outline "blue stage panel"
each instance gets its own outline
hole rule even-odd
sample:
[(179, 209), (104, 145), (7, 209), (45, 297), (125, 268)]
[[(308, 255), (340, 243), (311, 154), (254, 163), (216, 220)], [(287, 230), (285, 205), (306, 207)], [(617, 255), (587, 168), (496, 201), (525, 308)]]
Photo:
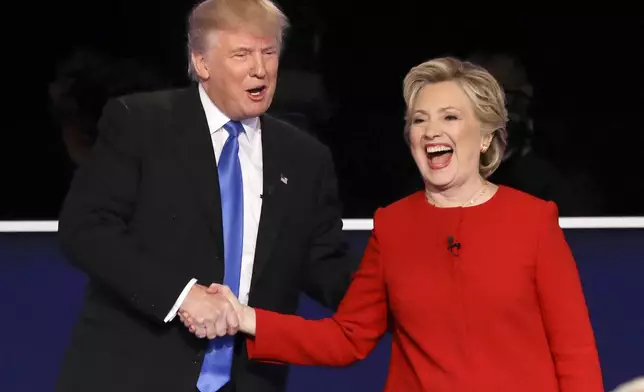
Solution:
[[(74, 324), (82, 303), (85, 277), (66, 263), (59, 250), (55, 233), (0, 233), (0, 303), (4, 312), (4, 320), (0, 328), (0, 392), (51, 391)], [(642, 304), (644, 300), (644, 229), (577, 229), (565, 231), (577, 260), (597, 339), (607, 391), (625, 381), (644, 374), (644, 312)], [(380, 391), (385, 381), (388, 366), (390, 337), (386, 335), (368, 359), (349, 367), (341, 369), (293, 366), (289, 383), (289, 391)], [(317, 319), (331, 313), (304, 296), (300, 308), (300, 315)], [(354, 252), (361, 254), (369, 234), (365, 231), (349, 231), (348, 235)]]

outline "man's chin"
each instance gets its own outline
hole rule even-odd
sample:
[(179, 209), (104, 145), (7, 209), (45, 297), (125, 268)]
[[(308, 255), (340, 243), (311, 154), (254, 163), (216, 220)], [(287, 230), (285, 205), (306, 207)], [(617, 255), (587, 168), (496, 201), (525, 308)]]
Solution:
[(254, 102), (245, 105), (243, 112), (245, 118), (250, 118), (257, 117), (265, 113), (269, 108), (270, 102)]

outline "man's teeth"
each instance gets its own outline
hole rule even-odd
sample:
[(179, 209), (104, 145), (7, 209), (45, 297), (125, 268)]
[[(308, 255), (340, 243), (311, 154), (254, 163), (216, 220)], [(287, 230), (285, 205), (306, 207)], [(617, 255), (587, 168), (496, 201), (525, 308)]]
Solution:
[(445, 146), (428, 146), (426, 149), (426, 153), (435, 153), (440, 152), (451, 151), (453, 150), (449, 147)]

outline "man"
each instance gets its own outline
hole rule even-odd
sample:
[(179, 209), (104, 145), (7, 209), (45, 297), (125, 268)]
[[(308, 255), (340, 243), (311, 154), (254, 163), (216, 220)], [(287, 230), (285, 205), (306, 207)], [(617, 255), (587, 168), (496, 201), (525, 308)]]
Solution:
[[(217, 281), (233, 287), (242, 302), (284, 313), (295, 313), (301, 290), (330, 308), (335, 308), (344, 294), (356, 265), (346, 259), (333, 163), (329, 150), (310, 136), (265, 114), (274, 94), (281, 39), (288, 20), (269, 0), (206, 0), (193, 10), (189, 23), (190, 72), (198, 81), (198, 86), (183, 90), (136, 94), (110, 101), (105, 107), (93, 153), (78, 171), (61, 213), (59, 229), (63, 248), (70, 261), (90, 277), (86, 301), (62, 370), (58, 391), (153, 391), (157, 392), (280, 391), (285, 387), (287, 368), (281, 365), (249, 362), (242, 336), (233, 342), (215, 336), (226, 335), (225, 325), (236, 317), (225, 297), (206, 292), (210, 284)], [(198, 320), (207, 339), (196, 338), (175, 315), (185, 311)]]

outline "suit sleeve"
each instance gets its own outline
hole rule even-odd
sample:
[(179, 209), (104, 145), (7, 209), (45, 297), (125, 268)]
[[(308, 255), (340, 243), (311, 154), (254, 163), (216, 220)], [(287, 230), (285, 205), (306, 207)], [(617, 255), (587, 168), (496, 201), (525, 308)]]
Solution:
[(78, 169), (63, 206), (59, 221), (59, 234), (63, 252), (72, 264), (84, 272), (89, 278), (110, 290), (135, 309), (156, 321), (163, 322), (175, 302), (191, 277), (166, 265), (159, 264), (150, 250), (142, 246), (130, 232), (129, 225), (135, 213), (139, 184), (141, 180), (142, 145), (140, 128), (135, 123), (134, 116), (124, 103), (113, 99), (106, 104), (99, 126), (99, 136), (89, 160)]
[(355, 274), (347, 292), (337, 311), (332, 317), (319, 320), (307, 320), (298, 316), (281, 314), (256, 308), (256, 337), (246, 339), (249, 358), (262, 361), (308, 365), (344, 366), (365, 358), (371, 351), (385, 332), (387, 327), (387, 300), (386, 289), (381, 266), (378, 241), (374, 231), (369, 241), (359, 269)]
[(311, 238), (310, 254), (302, 289), (311, 297), (326, 307), (335, 310), (344, 296), (350, 283), (352, 274), (357, 270), (360, 258), (354, 256), (349, 253), (342, 229), (342, 208), (338, 195), (336, 174), (331, 154), (325, 147), (323, 156), (319, 161), (321, 165), (318, 171), (317, 204), (312, 216), (313, 222)]
[(598, 353), (586, 303), (580, 279), (575, 261), (558, 222), (558, 210), (554, 202), (548, 202), (545, 215), (545, 220), (541, 229), (536, 270), (536, 281), (542, 315), (561, 392), (603, 392), (603, 384)]

